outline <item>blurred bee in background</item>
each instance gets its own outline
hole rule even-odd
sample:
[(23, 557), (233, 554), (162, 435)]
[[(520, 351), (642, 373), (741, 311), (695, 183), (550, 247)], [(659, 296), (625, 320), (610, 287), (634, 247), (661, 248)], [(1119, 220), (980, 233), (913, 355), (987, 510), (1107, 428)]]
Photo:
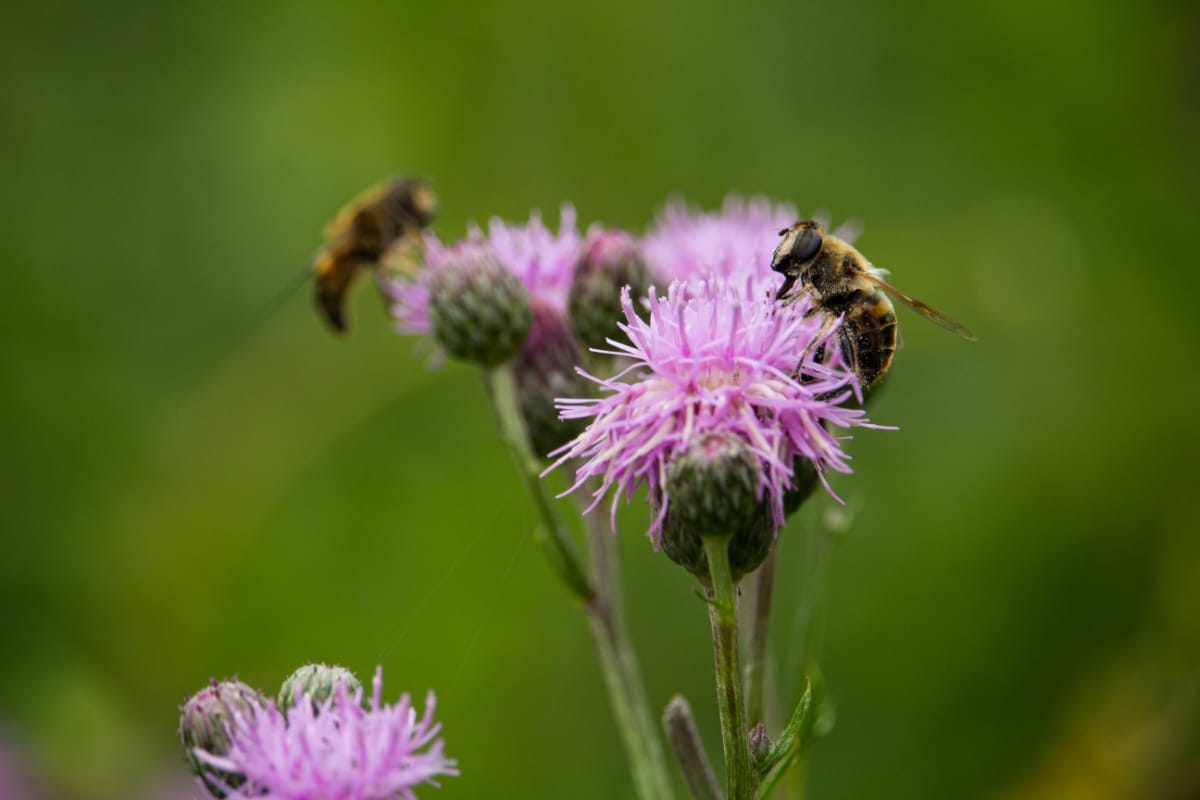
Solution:
[[(833, 235), (825, 234), (820, 224), (812, 221), (801, 221), (779, 232), (783, 238), (773, 253), (771, 268), (786, 277), (775, 298), (789, 304), (807, 293), (830, 321), (843, 317), (838, 336), (843, 354), (858, 377), (863, 392), (878, 384), (890, 368), (897, 343), (897, 326), (894, 308), (889, 295), (935, 324), (971, 341), (977, 339), (966, 327), (884, 281), (885, 271), (876, 268), (854, 247)], [(791, 294), (797, 281), (802, 287)]]
[(429, 180), (418, 177), (400, 177), (369, 190), (345, 206), (325, 231), (326, 243), (313, 262), (312, 271), (315, 275), (315, 300), (320, 313), (335, 332), (344, 333), (348, 327), (345, 312), (345, 300), (350, 287), (365, 268), (377, 269), (386, 266), (415, 275), (422, 249), (421, 231), (429, 225), (437, 213), (437, 199)]

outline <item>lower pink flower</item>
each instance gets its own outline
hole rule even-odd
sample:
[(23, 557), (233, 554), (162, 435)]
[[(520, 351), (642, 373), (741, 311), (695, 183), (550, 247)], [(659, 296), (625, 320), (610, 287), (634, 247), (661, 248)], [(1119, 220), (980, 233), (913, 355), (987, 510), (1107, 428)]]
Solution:
[(272, 704), (252, 710), (235, 712), (229, 725), (230, 749), (223, 757), (197, 749), (196, 757), (213, 772), (245, 776), (245, 783), (236, 788), (222, 786), (225, 796), (234, 800), (382, 800), (415, 798), (412, 789), (423, 784), (434, 784), (439, 775), (458, 775), (456, 762), (444, 756), (439, 723), (433, 722), (434, 696), (430, 691), (420, 717), (406, 694), (394, 705), (381, 704), (382, 673), (377, 669), (368, 709), (361, 706), (361, 689), (352, 697), (341, 683), (333, 696), (319, 705), (302, 698), (284, 714)]

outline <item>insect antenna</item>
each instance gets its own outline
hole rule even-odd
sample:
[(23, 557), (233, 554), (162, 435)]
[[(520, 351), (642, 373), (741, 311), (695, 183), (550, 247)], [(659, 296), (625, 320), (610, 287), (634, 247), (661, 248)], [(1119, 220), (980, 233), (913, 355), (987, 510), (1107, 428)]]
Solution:
[(313, 279), (314, 271), (314, 264), (310, 262), (291, 277), (287, 281), (273, 296), (264, 309), (263, 316), (270, 316), (277, 312), (298, 290)]

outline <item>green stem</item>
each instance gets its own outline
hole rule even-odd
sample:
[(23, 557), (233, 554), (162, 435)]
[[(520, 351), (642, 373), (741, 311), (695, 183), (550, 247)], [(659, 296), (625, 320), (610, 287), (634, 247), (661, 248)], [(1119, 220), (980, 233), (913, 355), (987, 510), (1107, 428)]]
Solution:
[(671, 800), (674, 795), (664, 751), (650, 708), (639, 665), (625, 619), (620, 564), (619, 540), (607, 527), (603, 515), (593, 514), (585, 518), (590, 552), (592, 558), (594, 595), (586, 607), (590, 624), (602, 662), (606, 662), (605, 679), (634, 773), (640, 796)]
[(806, 548), (801, 580), (801, 594), (793, 624), (791, 641), (799, 645), (798, 657), (791, 660), (795, 666), (798, 689), (802, 692), (805, 684), (816, 668), (817, 657), (823, 632), (823, 620), (827, 595), (827, 578), (835, 546), (848, 532), (858, 511), (855, 506), (843, 508), (824, 509), (810, 530), (805, 532)]
[(595, 591), (588, 577), (572, 535), (558, 511), (544, 481), (540, 478), (541, 464), (530, 448), (525, 422), (519, 407), (515, 376), (511, 363), (484, 370), (485, 381), (502, 438), (508, 447), (518, 470), (542, 519), (545, 536), (543, 545), (549, 559), (570, 591), (585, 602), (591, 599)]
[(738, 646), (736, 595), (728, 557), (731, 535), (717, 536), (702, 536), (708, 563), (711, 585), (711, 598), (708, 605), (713, 638), (718, 702), (726, 769), (726, 794), (729, 800), (751, 800), (754, 796), (756, 776), (751, 763), (742, 693)]
[(508, 446), (521, 476), (542, 520), (544, 550), (569, 591), (583, 601), (616, 724), (631, 766), (637, 796), (643, 800), (673, 800), (673, 795), (663, 753), (621, 612), (619, 563), (613, 550), (614, 543), (589, 533), (596, 573), (589, 577), (570, 530), (561, 515), (547, 484), (540, 476), (542, 465), (530, 448), (525, 422), (519, 407), (515, 377), (510, 364), (484, 370), (486, 384), (502, 437)]
[[(843, 509), (825, 510), (806, 534), (805, 556), (801, 579), (801, 596), (793, 625), (792, 640), (800, 646), (799, 656), (794, 660), (796, 684), (803, 697), (810, 691), (814, 694), (806, 738), (815, 738), (825, 734), (832, 721), (827, 709), (818, 657), (822, 637), (825, 606), (827, 599), (827, 577), (835, 546), (847, 533), (857, 512), (854, 507)], [(781, 783), (787, 796), (797, 798), (804, 797), (807, 766), (807, 754), (803, 745), (790, 761), (790, 769), (785, 765), (776, 781)]]

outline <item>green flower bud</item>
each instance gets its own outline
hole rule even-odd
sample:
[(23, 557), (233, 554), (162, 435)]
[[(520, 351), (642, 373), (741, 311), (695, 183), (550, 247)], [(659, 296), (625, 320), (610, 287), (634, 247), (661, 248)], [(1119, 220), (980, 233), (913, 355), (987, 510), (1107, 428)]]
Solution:
[(237, 680), (227, 680), (219, 683), (213, 680), (210, 685), (188, 699), (181, 709), (180, 736), (187, 760), (192, 772), (201, 778), (207, 790), (216, 798), (222, 798), (226, 795), (213, 780), (214, 777), (232, 789), (239, 786), (246, 780), (240, 775), (215, 771), (201, 763), (193, 751), (198, 748), (214, 755), (228, 754), (230, 743), (227, 726), (232, 722), (234, 710), (243, 713), (251, 712), (265, 705), (266, 701), (256, 690)]
[(722, 535), (736, 532), (748, 524), (762, 502), (759, 491), (760, 471), (757, 460), (744, 440), (734, 433), (715, 432), (696, 437), (683, 452), (675, 456), (668, 466), (666, 488), (672, 510), (687, 528), (702, 535)]
[(429, 316), (434, 338), (454, 357), (486, 367), (496, 366), (511, 359), (517, 354), (530, 330), (532, 319), (529, 297), (522, 283), (485, 249), (465, 247), (434, 270), (430, 279)]
[(340, 683), (345, 683), (347, 694), (352, 697), (363, 686), (352, 672), (341, 666), (321, 664), (308, 664), (295, 670), (282, 684), (277, 699), (279, 710), (287, 712), (296, 702), (298, 692), (312, 703), (315, 709), (334, 696), (336, 688)]
[(537, 455), (544, 456), (577, 436), (587, 426), (584, 419), (561, 420), (555, 405), (555, 397), (585, 397), (591, 394), (591, 383), (578, 374), (576, 367), (581, 363), (581, 352), (561, 313), (540, 303), (535, 303), (533, 309), (533, 325), (516, 361), (515, 368), (519, 405), (526, 424), (532, 448)]
[(586, 347), (603, 347), (608, 339), (621, 335), (616, 323), (623, 318), (620, 300), (622, 287), (629, 285), (634, 299), (645, 295), (649, 287), (648, 271), (633, 237), (621, 231), (609, 230), (591, 232), (583, 246), (583, 254), (576, 265), (568, 299), (569, 316), (574, 333)]
[(698, 576), (707, 576), (708, 567), (701, 535), (732, 535), (729, 548), (730, 566), (735, 580), (758, 567), (765, 558), (774, 539), (774, 524), (768, 503), (758, 493), (760, 470), (756, 459), (743, 439), (734, 433), (714, 432), (698, 437), (668, 465), (666, 490), (670, 503), (663, 527), (663, 549), (669, 558)]

